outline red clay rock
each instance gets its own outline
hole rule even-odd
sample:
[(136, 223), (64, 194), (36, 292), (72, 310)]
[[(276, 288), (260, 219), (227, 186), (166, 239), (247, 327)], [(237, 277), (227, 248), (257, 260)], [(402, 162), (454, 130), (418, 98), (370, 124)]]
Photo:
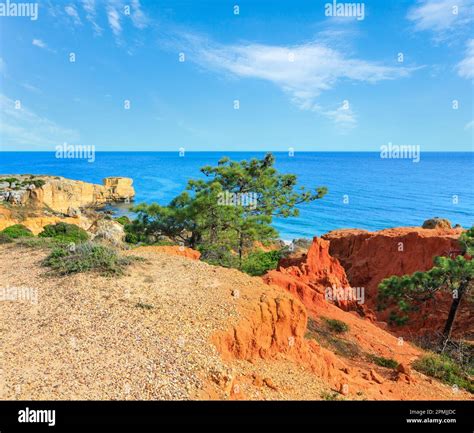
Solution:
[[(432, 268), (434, 257), (443, 255), (454, 257), (461, 253), (457, 239), (463, 231), (463, 228), (451, 229), (426, 229), (415, 227), (403, 227), (371, 232), (355, 229), (339, 230), (328, 233), (322, 237), (330, 242), (329, 253), (340, 261), (346, 272), (349, 281), (352, 287), (365, 287), (366, 306), (375, 313), (378, 321), (388, 321), (388, 310), (376, 312), (376, 300), (379, 284), (383, 279), (393, 275), (401, 276), (418, 271), (425, 271)], [(434, 300), (426, 302), (417, 313), (410, 317), (409, 325), (400, 328), (390, 327), (391, 332), (396, 332), (400, 335), (421, 335), (428, 332), (440, 331), (444, 325), (452, 299), (448, 293), (438, 293)], [(454, 333), (459, 336), (461, 331), (465, 335), (474, 329), (474, 315), (470, 314), (469, 306), (465, 301), (461, 306), (455, 323), (462, 324), (463, 330), (455, 325)]]
[(407, 364), (401, 363), (400, 363), (397, 368), (397, 372), (403, 373), (404, 374), (408, 376), (411, 376), (411, 369)]
[(374, 381), (379, 384), (381, 384), (384, 382), (384, 378), (376, 372), (374, 371), (376, 370), (371, 369), (370, 372), (370, 378)]
[[(351, 288), (345, 272), (339, 261), (329, 254), (329, 242), (319, 238), (315, 237), (307, 253), (298, 258), (282, 259), (277, 270), (270, 271), (263, 278), (267, 284), (275, 284), (296, 295), (310, 311), (315, 311), (322, 302), (325, 302), (325, 290), (328, 288)], [(335, 301), (342, 309), (348, 309), (350, 303), (345, 301)]]

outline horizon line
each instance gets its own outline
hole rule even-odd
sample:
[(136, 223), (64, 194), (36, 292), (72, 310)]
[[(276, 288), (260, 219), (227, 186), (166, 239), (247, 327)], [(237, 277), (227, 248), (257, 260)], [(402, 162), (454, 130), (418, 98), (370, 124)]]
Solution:
[[(266, 152), (277, 153), (290, 153), (286, 150), (185, 150), (185, 153), (214, 153), (218, 152), (241, 153), (247, 153), (251, 152), (262, 153)], [(306, 150), (296, 151), (295, 149), (294, 154), (301, 153), (380, 153), (380, 150)], [(94, 153), (109, 153), (113, 152), (132, 153), (179, 153), (179, 149), (177, 150), (95, 150)], [(0, 153), (55, 153), (57, 150), (0, 150)], [(472, 150), (434, 150), (420, 151), (420, 153), (474, 153), (474, 149)]]

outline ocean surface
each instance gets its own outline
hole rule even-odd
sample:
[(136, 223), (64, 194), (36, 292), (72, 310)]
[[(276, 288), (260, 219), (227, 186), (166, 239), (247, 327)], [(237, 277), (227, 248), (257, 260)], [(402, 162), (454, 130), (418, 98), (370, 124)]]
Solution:
[[(298, 217), (274, 220), (274, 224), (282, 239), (289, 240), (300, 237), (310, 237), (323, 234), (331, 230), (345, 228), (358, 228), (374, 230), (397, 226), (421, 226), (424, 220), (435, 216), (447, 218), (453, 223), (467, 227), (474, 224), (474, 153), (422, 153), (418, 163), (408, 159), (381, 159), (379, 153), (311, 152), (295, 153), (292, 157), (285, 153), (275, 152), (277, 169), (282, 172), (297, 174), (299, 185), (311, 188), (326, 186), (329, 192), (323, 199), (300, 206), (300, 213)], [(56, 159), (54, 153), (44, 152), (0, 152), (0, 174), (41, 174), (62, 176), (74, 179), (101, 184), (104, 177), (113, 176), (133, 177), (136, 194), (135, 204), (141, 202), (166, 204), (184, 189), (188, 179), (200, 177), (200, 166), (215, 165), (223, 155), (238, 160), (264, 156), (264, 152), (187, 152), (183, 158), (176, 152), (97, 152), (93, 163), (83, 159)], [(128, 212), (128, 205), (113, 207), (118, 216)]]

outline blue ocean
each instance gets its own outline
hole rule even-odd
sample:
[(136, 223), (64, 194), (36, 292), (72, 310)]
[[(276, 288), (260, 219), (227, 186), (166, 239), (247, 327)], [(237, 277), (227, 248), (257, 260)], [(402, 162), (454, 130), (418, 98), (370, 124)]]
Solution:
[[(454, 224), (460, 224), (465, 227), (473, 225), (474, 195), (474, 153), (422, 153), (419, 163), (406, 159), (380, 159), (380, 153), (360, 152), (298, 152), (291, 156), (287, 153), (275, 152), (277, 169), (282, 172), (297, 174), (299, 185), (309, 188), (324, 186), (328, 187), (328, 194), (321, 200), (300, 206), (300, 216), (275, 220), (274, 224), (282, 239), (288, 240), (300, 237), (310, 237), (323, 234), (331, 230), (345, 228), (356, 228), (375, 230), (398, 226), (420, 226), (424, 220), (435, 216), (447, 218)], [(89, 182), (102, 183), (102, 178), (110, 176), (124, 176), (133, 178), (136, 192), (136, 203), (142, 202), (166, 204), (184, 189), (188, 179), (201, 177), (199, 169), (205, 165), (215, 165), (221, 157), (226, 156), (238, 160), (264, 156), (264, 152), (187, 152), (184, 157), (174, 152), (97, 152), (93, 163), (83, 159), (56, 159), (54, 153), (44, 152), (0, 152), (0, 174), (37, 174), (56, 175)], [(118, 215), (128, 212), (128, 206), (119, 206), (114, 209)]]

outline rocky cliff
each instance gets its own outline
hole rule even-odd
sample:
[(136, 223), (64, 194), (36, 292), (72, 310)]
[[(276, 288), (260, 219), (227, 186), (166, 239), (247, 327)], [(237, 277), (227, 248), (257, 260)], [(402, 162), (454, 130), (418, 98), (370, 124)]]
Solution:
[[(333, 290), (349, 289), (350, 285), (344, 269), (336, 258), (332, 257), (329, 253), (329, 242), (325, 240), (315, 237), (309, 249), (306, 254), (297, 253), (295, 257), (283, 258), (280, 262), (277, 270), (268, 272), (262, 279), (269, 284), (275, 284), (294, 294), (302, 301), (309, 311), (315, 311), (321, 303), (328, 299), (327, 292), (328, 290), (332, 296)], [(343, 300), (335, 299), (335, 303), (342, 308), (347, 309), (350, 305), (355, 309), (354, 303)]]
[(46, 209), (61, 214), (73, 216), (82, 208), (89, 207), (96, 207), (108, 202), (132, 200), (135, 194), (132, 184), (133, 182), (131, 178), (114, 177), (105, 178), (102, 185), (73, 180), (62, 177), (19, 175), (0, 175), (0, 202), (8, 203), (14, 206), (28, 207), (34, 209)]
[[(400, 276), (413, 273), (417, 271), (425, 271), (433, 268), (433, 259), (437, 256), (457, 256), (461, 251), (457, 240), (462, 232), (462, 228), (452, 229), (448, 228), (426, 229), (415, 227), (401, 227), (372, 232), (361, 230), (339, 230), (328, 233), (322, 237), (330, 242), (329, 253), (340, 261), (345, 270), (351, 286), (356, 287), (365, 287), (366, 306), (375, 312), (378, 285), (384, 278), (394, 275)], [(410, 326), (390, 328), (400, 334), (422, 334), (440, 330), (444, 324), (452, 299), (448, 293), (439, 293), (435, 299), (426, 303), (419, 311), (410, 318)], [(474, 319), (470, 313), (469, 306), (464, 303), (460, 308), (456, 322), (463, 325), (463, 329), (455, 328), (457, 335), (467, 335), (474, 330)], [(388, 314), (387, 310), (376, 313), (378, 320), (386, 321)]]

